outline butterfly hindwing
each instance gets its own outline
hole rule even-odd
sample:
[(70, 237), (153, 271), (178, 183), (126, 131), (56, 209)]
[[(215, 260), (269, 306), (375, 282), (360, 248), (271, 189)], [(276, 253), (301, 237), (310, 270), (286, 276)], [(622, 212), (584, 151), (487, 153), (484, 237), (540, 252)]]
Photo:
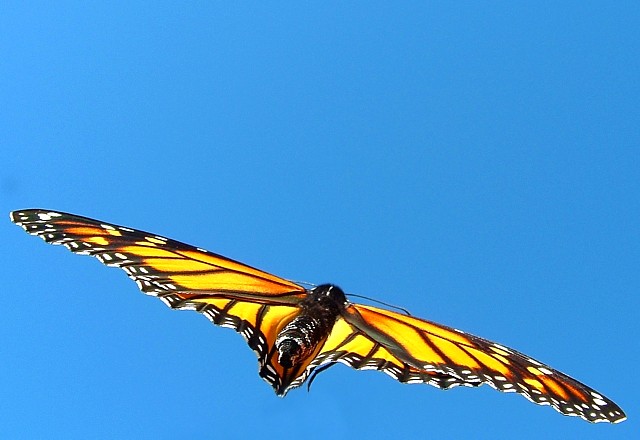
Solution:
[(263, 303), (220, 296), (201, 296), (184, 299), (180, 308), (194, 309), (202, 313), (214, 324), (231, 328), (240, 333), (259, 358), (260, 375), (276, 390), (281, 388), (286, 377), (292, 373), (281, 367), (278, 363), (274, 346), (278, 332), (300, 312), (299, 308), (293, 305)]
[(295, 380), (288, 388), (293, 388), (302, 384), (310, 374), (314, 374), (332, 364), (341, 363), (358, 370), (378, 370), (403, 383), (425, 383), (443, 389), (448, 389), (459, 385), (476, 386), (480, 383), (469, 383), (458, 377), (433, 370), (418, 369), (402, 360), (390, 352), (386, 347), (369, 335), (348, 322), (344, 317), (339, 317), (336, 322), (329, 336), (303, 376)]

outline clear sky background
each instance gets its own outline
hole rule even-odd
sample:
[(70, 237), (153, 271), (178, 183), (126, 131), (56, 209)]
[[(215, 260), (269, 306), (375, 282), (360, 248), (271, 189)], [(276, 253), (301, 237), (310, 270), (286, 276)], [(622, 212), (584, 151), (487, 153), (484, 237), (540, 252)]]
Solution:
[[(0, 8), (0, 194), (3, 296), (0, 335), (0, 438), (311, 438), (539, 438), (627, 439), (639, 434), (640, 149), (640, 7), (638, 2), (555, 2), (477, 4), (473, 2), (323, 2), (319, 4), (247, 2), (3, 2)], [(258, 375), (256, 357), (235, 332), (214, 326), (196, 313), (171, 311), (161, 302), (141, 294), (124, 273), (30, 237), (8, 221), (9, 210), (40, 207), (66, 211), (154, 232), (212, 250), (293, 280), (337, 283), (349, 292), (363, 294), (408, 308), (414, 314), (490, 338), (534, 356), (594, 387), (620, 404), (630, 419), (619, 425), (593, 425), (486, 387), (441, 391), (429, 386), (401, 385), (382, 373), (335, 367), (318, 376), (310, 393), (300, 388), (281, 400)]]

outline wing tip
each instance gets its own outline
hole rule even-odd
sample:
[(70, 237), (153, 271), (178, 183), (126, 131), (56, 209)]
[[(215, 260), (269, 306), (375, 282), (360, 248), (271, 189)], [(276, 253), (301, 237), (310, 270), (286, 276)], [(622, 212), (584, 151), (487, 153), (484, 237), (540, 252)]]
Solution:
[(32, 210), (26, 209), (22, 209), (18, 210), (14, 210), (9, 212), (9, 215), (10, 221), (17, 224), (19, 221), (18, 217), (22, 215), (23, 216), (25, 216), (25, 212), (29, 211), (33, 211)]
[(9, 217), (12, 222), (16, 224), (20, 224), (23, 222), (45, 222), (49, 221), (55, 217), (60, 217), (64, 215), (63, 213), (57, 211), (37, 208), (33, 209), (22, 209), (11, 211), (9, 213)]

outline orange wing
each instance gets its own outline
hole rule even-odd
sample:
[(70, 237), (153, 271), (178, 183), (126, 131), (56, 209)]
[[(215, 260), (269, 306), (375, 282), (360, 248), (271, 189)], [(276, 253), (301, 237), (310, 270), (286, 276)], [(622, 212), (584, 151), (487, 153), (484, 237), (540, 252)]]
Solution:
[(30, 234), (40, 237), (50, 244), (63, 245), (74, 253), (93, 256), (99, 259), (103, 264), (122, 268), (144, 293), (169, 301), (173, 300), (172, 295), (178, 293), (196, 295), (200, 293), (213, 294), (231, 294), (236, 298), (243, 297), (258, 300), (296, 304), (305, 293), (304, 288), (289, 281), (211, 252), (160, 236), (75, 215), (38, 209), (11, 212), (11, 220)]
[(122, 268), (144, 293), (158, 297), (173, 309), (195, 310), (203, 314), (215, 324), (232, 328), (241, 334), (258, 356), (260, 365), (260, 375), (276, 389), (282, 386), (283, 381), (290, 381), (290, 376), (300, 372), (285, 370), (277, 364), (274, 343), (278, 331), (299, 313), (297, 305), (307, 293), (303, 287), (286, 280), (208, 251), (156, 235), (71, 214), (38, 209), (11, 212), (11, 220), (32, 235), (40, 237), (50, 244), (63, 245), (74, 253), (94, 256), (106, 265)]
[(357, 369), (379, 369), (402, 383), (425, 383), (444, 389), (460, 385), (469, 386), (478, 386), (485, 383), (500, 391), (520, 393), (532, 402), (543, 405), (550, 405), (565, 415), (579, 416), (590, 422), (619, 422), (625, 420), (625, 414), (614, 402), (574, 379), (540, 362), (512, 349), (462, 331), (410, 316), (370, 306), (351, 304), (345, 309), (309, 370), (338, 362), (343, 363)]

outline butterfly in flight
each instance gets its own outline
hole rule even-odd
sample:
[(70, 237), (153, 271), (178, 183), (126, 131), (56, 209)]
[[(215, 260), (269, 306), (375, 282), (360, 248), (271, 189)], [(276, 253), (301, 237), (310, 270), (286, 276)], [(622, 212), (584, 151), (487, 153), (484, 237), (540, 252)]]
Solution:
[(620, 422), (627, 418), (621, 408), (598, 392), (559, 371), (510, 348), (456, 329), (401, 313), (349, 301), (338, 286), (326, 284), (307, 289), (295, 283), (214, 253), (160, 236), (71, 214), (39, 209), (13, 211), (9, 218), (28, 233), (42, 238), (48, 243), (65, 246), (74, 253), (93, 256), (106, 265), (122, 268), (145, 294), (158, 297), (170, 307), (200, 312), (217, 325), (232, 328), (242, 335), (259, 358), (259, 374), (282, 396), (330, 366), (341, 363), (359, 370), (379, 370), (404, 383), (425, 383), (442, 389), (487, 384), (500, 391), (519, 393), (536, 404), (549, 405), (565, 415), (578, 416), (590, 422)]

